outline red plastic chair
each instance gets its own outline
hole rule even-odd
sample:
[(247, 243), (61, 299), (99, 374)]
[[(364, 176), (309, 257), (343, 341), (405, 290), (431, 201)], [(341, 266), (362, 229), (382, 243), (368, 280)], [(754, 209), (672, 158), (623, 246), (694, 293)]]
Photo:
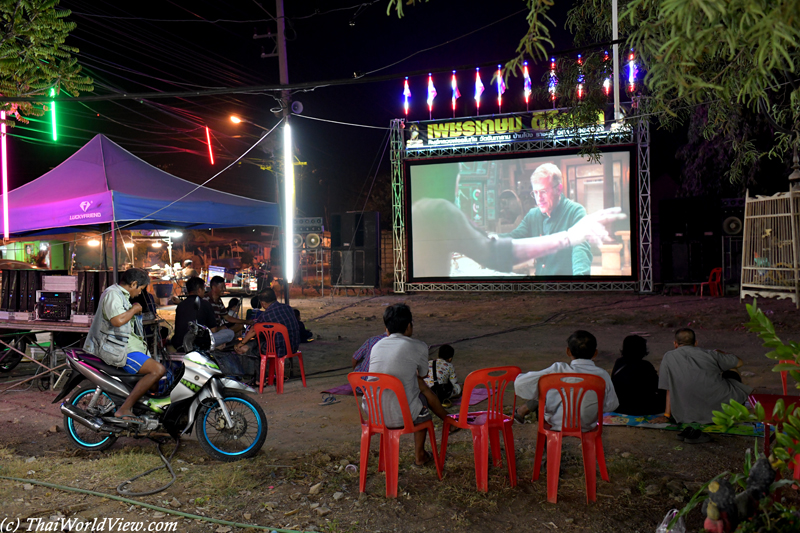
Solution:
[(700, 296), (703, 297), (703, 287), (708, 285), (710, 294), (713, 297), (718, 297), (723, 296), (722, 281), (721, 282), (722, 274), (722, 267), (717, 267), (712, 270), (709, 277), (709, 281), (700, 283)]
[[(787, 377), (788, 371), (782, 371), (780, 372), (783, 390), (783, 395), (788, 395), (787, 388)], [(800, 371), (800, 366), (792, 360), (780, 360), (779, 362), (782, 364), (791, 364), (796, 366), (799, 368), (796, 370)]]
[[(467, 376), (464, 384), (461, 408), (458, 414), (449, 415), (444, 422), (441, 447), (441, 463), (444, 468), (450, 425), (472, 431), (477, 489), (488, 493), (488, 470), (489, 448), (491, 447), (493, 466), (502, 467), (502, 458), (500, 450), (499, 437), (502, 431), (506, 453), (506, 458), (511, 488), (517, 485), (513, 432), (513, 416), (508, 416), (503, 413), (503, 400), (506, 387), (514, 381), (522, 370), (514, 365), (477, 370)], [(489, 393), (487, 411), (469, 412), (469, 399), (474, 388), (479, 385), (484, 385)], [(515, 407), (515, 396), (511, 413)]]
[[(360, 372), (348, 374), (348, 379), (358, 403), (361, 423), (360, 475), (359, 486), (360, 493), (365, 491), (370, 444), (373, 435), (380, 434), (379, 472), (386, 471), (386, 498), (397, 498), (399, 460), (399, 439), (401, 435), (423, 431), (428, 431), (438, 478), (442, 479), (442, 467), (437, 451), (434, 428), (431, 420), (415, 425), (412, 419), (406, 394), (401, 381), (394, 376), (377, 373)], [(389, 428), (384, 423), (382, 395), (390, 391), (394, 393), (402, 411), (403, 421), (403, 428)], [(359, 397), (355, 391), (360, 388), (363, 393), (363, 398), (367, 419)], [(386, 401), (394, 401), (387, 397)]]
[[(602, 480), (609, 481), (602, 445), (602, 424), (605, 382), (600, 376), (591, 374), (569, 373), (557, 373), (544, 376), (538, 381), (539, 395), (539, 422), (534, 469), (532, 478), (535, 482), (539, 477), (545, 442), (547, 442), (547, 502), (556, 503), (561, 459), (561, 446), (563, 436), (580, 437), (583, 458), (587, 495), (587, 501), (596, 501), (596, 462), (599, 466)], [(547, 393), (551, 390), (556, 390), (561, 395), (563, 416), (561, 431), (553, 431), (545, 421), (545, 405)], [(598, 423), (595, 429), (590, 431), (582, 431), (580, 407), (587, 391), (593, 391), (597, 394), (598, 410), (597, 418)]]
[(274, 323), (256, 323), (254, 325), (260, 358), (259, 393), (263, 393), (265, 370), (269, 361), (268, 383), (271, 387), (274, 377), (276, 381), (276, 388), (278, 395), (284, 392), (284, 374), (285, 360), (294, 357), (298, 359), (303, 386), (307, 387), (303, 363), (302, 352), (290, 353), (283, 357), (277, 356), (275, 339), (277, 335), (282, 335), (287, 352), (291, 351), (288, 331), (285, 325)]

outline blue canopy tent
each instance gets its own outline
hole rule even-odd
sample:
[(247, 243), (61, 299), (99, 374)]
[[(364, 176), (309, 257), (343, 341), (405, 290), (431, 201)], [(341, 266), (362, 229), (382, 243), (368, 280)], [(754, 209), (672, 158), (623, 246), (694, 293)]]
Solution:
[(100, 133), (60, 165), (39, 178), (8, 193), (9, 219), (9, 232), (16, 236), (75, 232), (90, 230), (93, 226), (109, 224), (115, 237), (114, 228), (139, 229), (167, 229), (172, 228), (201, 229), (280, 225), (279, 205), (201, 187), (156, 168), (127, 151)]

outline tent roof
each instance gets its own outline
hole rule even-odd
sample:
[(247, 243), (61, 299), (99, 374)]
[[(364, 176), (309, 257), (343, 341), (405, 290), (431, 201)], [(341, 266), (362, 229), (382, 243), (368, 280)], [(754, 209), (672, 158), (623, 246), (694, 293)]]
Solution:
[(9, 193), (9, 225), (12, 233), (19, 233), (91, 225), (115, 221), (121, 224), (136, 222), (131, 226), (140, 229), (166, 227), (202, 228), (281, 225), (277, 204), (255, 200), (198, 186), (161, 170), (140, 159), (102, 135), (96, 135), (92, 140), (57, 167), (35, 180), (14, 190)]

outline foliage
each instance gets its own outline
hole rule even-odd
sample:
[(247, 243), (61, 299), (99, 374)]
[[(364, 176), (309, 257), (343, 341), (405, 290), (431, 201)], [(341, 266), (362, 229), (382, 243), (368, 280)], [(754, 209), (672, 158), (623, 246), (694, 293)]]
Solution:
[[(785, 343), (778, 337), (771, 321), (757, 305), (754, 299), (753, 305), (745, 305), (751, 320), (745, 324), (748, 329), (758, 335), (764, 346), (771, 349), (765, 356), (779, 362), (773, 368), (773, 372), (786, 371), (797, 383), (796, 388), (800, 387), (800, 343), (793, 341)], [(782, 424), (782, 430), (775, 433), (777, 444), (773, 450), (774, 457), (783, 463), (784, 467), (788, 468), (788, 462), (792, 456), (800, 451), (800, 404), (791, 404), (787, 407), (782, 400), (778, 400), (769, 418), (775, 424)], [(713, 411), (713, 422), (727, 428), (739, 422), (762, 422), (768, 418), (762, 405), (757, 403), (755, 414), (750, 413), (747, 408), (735, 401), (722, 405), (723, 412)]]
[[(11, 97), (28, 97), (42, 95), (48, 96), (51, 88), (58, 92), (64, 89), (74, 96), (93, 89), (91, 78), (81, 75), (81, 68), (74, 56), (79, 50), (64, 43), (76, 24), (65, 19), (72, 13), (68, 10), (56, 10), (59, 0), (0, 0), (0, 88), (0, 95)], [(47, 108), (27, 102), (15, 104), (9, 103), (2, 104), (2, 109), (15, 115), (25, 123), (24, 116), (42, 116)]]
[[(734, 153), (727, 176), (732, 181), (740, 181), (751, 174), (756, 163), (764, 157), (782, 159), (800, 143), (800, 0), (619, 0), (619, 34), (624, 40), (621, 50), (635, 50), (639, 67), (645, 74), (644, 87), (634, 100), (636, 108), (629, 110), (629, 116), (656, 116), (663, 127), (673, 127), (689, 119), (695, 106), (703, 103), (707, 108), (708, 122), (702, 133), (707, 140), (720, 136)], [(506, 65), (506, 75), (518, 75), (524, 59), (545, 60), (549, 57), (548, 45), (552, 47), (549, 26), (553, 22), (547, 15), (553, 0), (527, 0), (529, 29), (521, 39), (515, 55)], [(568, 13), (567, 26), (578, 44), (597, 44), (598, 50), (611, 40), (611, 0), (587, 0), (575, 3)], [(740, 127), (749, 114), (759, 113), (769, 121), (771, 142), (762, 147)], [(590, 58), (599, 52), (583, 54), (587, 59), (583, 69), (589, 91), (599, 92), (599, 74), (606, 66)], [(606, 106), (606, 100), (589, 95), (580, 105), (562, 96), (559, 103), (588, 109), (575, 116), (593, 117)], [(393, 9), (402, 17), (404, 4), (415, 5), (417, 0), (389, 0), (387, 13)], [(574, 68), (558, 71), (565, 79), (576, 80)]]

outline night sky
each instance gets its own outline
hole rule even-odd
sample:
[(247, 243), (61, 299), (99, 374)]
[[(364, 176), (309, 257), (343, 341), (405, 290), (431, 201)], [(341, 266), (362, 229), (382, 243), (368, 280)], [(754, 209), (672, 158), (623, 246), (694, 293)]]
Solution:
[[(402, 80), (407, 73), (432, 70), (438, 93), (433, 118), (450, 116), (450, 69), (457, 67), (470, 67), (459, 71), (459, 116), (473, 115), (474, 66), (482, 65), (485, 92), (481, 112), (496, 112), (495, 89), (488, 85), (495, 65), (511, 58), (527, 27), (523, 1), (437, 0), (407, 8), (404, 19), (386, 13), (387, 0), (359, 5), (353, 0), (286, 2), (289, 83), (347, 79), (376, 70), (364, 78), (397, 74), (396, 80), (326, 87), (293, 94), (293, 100), (302, 102), (305, 116), (382, 127), (402, 114)], [(209, 0), (142, 1), (122, 4), (95, 0), (63, 0), (60, 6), (74, 11), (70, 19), (79, 24), (68, 42), (80, 48), (79, 61), (95, 81), (95, 94), (127, 93), (278, 84), (278, 58), (261, 59), (261, 52), (272, 52), (272, 39), (253, 39), (254, 34), (276, 33), (276, 24), (254, 0), (222, 3)], [(49, 136), (49, 120), (15, 128), (12, 133), (26, 137), (10, 139), (10, 187), (16, 187), (52, 169), (99, 132), (145, 160), (176, 175), (197, 182), (205, 181), (253, 144), (261, 132), (249, 124), (232, 124), (228, 117), (235, 113), (269, 129), (279, 121), (270, 111), (277, 103), (266, 93), (195, 98), (58, 104), (59, 139), (55, 144)], [(298, 157), (307, 163), (298, 176), (298, 215), (319, 216), (362, 208), (363, 194), (377, 170), (378, 185), (389, 180), (389, 153), (384, 151), (387, 131), (292, 118)], [(274, 200), (275, 178), (269, 169), (269, 142), (265, 150), (254, 150), (246, 160), (210, 182), (213, 188), (261, 199)], [(412, 96), (411, 120), (426, 119), (425, 91), (428, 77), (424, 74), (410, 77)], [(556, 51), (574, 46), (563, 27), (569, 3), (561, 2), (550, 12), (558, 26), (553, 29)], [(524, 111), (521, 78), (511, 78), (502, 111)], [(209, 165), (204, 126), (210, 127), (217, 164)], [(415, 52), (447, 42), (471, 32), (475, 33), (388, 67)], [(532, 67), (532, 82), (539, 83), (547, 65)], [(261, 4), (274, 16), (276, 7), (269, 1)], [(249, 22), (212, 22), (221, 19)], [(503, 18), (489, 28), (474, 31)]]

